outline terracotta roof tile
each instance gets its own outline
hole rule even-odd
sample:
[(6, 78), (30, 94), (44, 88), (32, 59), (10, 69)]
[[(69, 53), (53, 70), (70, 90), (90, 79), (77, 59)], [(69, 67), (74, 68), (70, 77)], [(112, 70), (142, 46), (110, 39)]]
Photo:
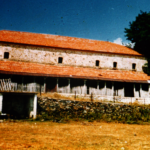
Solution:
[(103, 41), (94, 40), (86, 39), (71, 37), (55, 35), (41, 34), (25, 32), (11, 31), (5, 30), (1, 30), (0, 33), (0, 41), (7, 42), (17, 43), (24, 44), (28, 44), (40, 46), (56, 47), (61, 48), (73, 49), (90, 51), (97, 52), (114, 53), (121, 54), (134, 55), (138, 56), (142, 56), (142, 55), (135, 51), (124, 46), (109, 42)]
[(52, 66), (45, 64), (39, 64), (26, 62), (6, 61), (0, 61), (0, 73), (16, 74), (25, 75), (44, 76), (62, 77), (75, 78), (89, 79), (104, 80), (118, 81), (127, 82), (142, 82), (147, 83), (147, 80), (150, 80), (150, 76), (142, 72), (127, 71), (115, 70), (105, 70), (89, 68), (74, 67), (68, 66)]

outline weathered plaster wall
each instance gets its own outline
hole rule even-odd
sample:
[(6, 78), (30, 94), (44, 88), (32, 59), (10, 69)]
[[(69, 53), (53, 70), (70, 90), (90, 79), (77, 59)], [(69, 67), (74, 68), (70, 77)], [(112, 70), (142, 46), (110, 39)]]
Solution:
[[(136, 70), (138, 71), (142, 71), (142, 67), (146, 62), (146, 61), (143, 57), (127, 56), (123, 55), (107, 54), (93, 53), (76, 51), (72, 50), (62, 50), (55, 48), (49, 48), (25, 46), (20, 45), (8, 44), (2, 44), (1, 42), (0, 47), (0, 59), (4, 59), (4, 52), (9, 52), (9, 58), (10, 60), (27, 61), (42, 63), (47, 63), (53, 65), (66, 65), (75, 66), (92, 67), (96, 67), (95, 65), (95, 61), (98, 60), (100, 61), (99, 67), (96, 68), (105, 68), (112, 69), (113, 67), (113, 62), (117, 62), (117, 68), (120, 69), (128, 70), (132, 70), (132, 63), (136, 63)], [(58, 64), (58, 57), (63, 57), (63, 62), (62, 64)]]

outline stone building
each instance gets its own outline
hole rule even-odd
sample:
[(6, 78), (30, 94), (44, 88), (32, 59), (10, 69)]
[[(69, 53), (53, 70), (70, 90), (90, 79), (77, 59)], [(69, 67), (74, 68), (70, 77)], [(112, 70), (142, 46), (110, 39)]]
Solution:
[(114, 95), (124, 98), (134, 98), (136, 99), (145, 98), (149, 101), (150, 93), (150, 88), (149, 83), (150, 77), (144, 73), (142, 68), (147, 61), (143, 55), (133, 50), (123, 46), (109, 42), (77, 38), (54, 35), (29, 33), (25, 32), (8, 31), (2, 30), (0, 33), (0, 77), (1, 81), (0, 111), (2, 111), (2, 100), (5, 101), (10, 94), (13, 97), (17, 97), (12, 95), (24, 94), (28, 95), (28, 104), (25, 106), (29, 108), (29, 115), (36, 111), (32, 102), (36, 103), (36, 92), (56, 92), (64, 94), (72, 94), (76, 92), (76, 94), (87, 95), (92, 93), (100, 97), (105, 96), (109, 96), (111, 99)]

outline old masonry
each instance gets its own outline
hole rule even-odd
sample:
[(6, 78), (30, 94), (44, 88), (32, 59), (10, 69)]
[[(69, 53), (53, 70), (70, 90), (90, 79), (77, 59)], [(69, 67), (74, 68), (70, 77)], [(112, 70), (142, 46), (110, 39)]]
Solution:
[(133, 101), (137, 100), (142, 101), (144, 100), (146, 103), (150, 103), (150, 76), (144, 73), (142, 68), (147, 61), (143, 55), (129, 48), (109, 42), (77, 38), (54, 35), (32, 33), (1, 30), (0, 33), (0, 112), (3, 114), (11, 113), (24, 114), (35, 118), (37, 109), (37, 93), (42, 92), (57, 92), (67, 96), (75, 93), (84, 96), (93, 94), (99, 98), (105, 98), (112, 100), (114, 96), (121, 97), (121, 100), (125, 102), (132, 98)]

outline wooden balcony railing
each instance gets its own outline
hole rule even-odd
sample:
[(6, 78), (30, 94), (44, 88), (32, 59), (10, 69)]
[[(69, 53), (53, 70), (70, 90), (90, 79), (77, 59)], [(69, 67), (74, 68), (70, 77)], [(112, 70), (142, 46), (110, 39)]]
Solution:
[(41, 85), (36, 85), (36, 86), (33, 84), (29, 85), (25, 85), (16, 83), (12, 83), (11, 80), (12, 79), (0, 79), (0, 91), (6, 91), (10, 92), (8, 91), (13, 92), (44, 92), (44, 87), (39, 86)]

